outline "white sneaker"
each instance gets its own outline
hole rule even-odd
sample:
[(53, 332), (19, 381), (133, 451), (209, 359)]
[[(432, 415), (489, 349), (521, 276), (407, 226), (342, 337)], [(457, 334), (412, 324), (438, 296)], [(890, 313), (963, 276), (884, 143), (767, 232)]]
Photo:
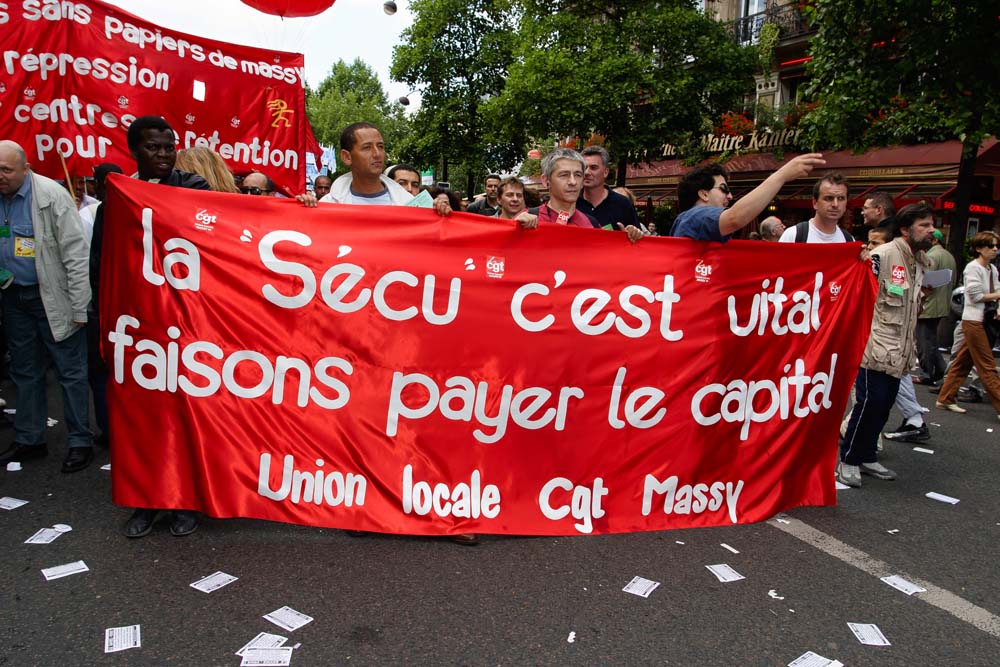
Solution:
[(861, 476), (859, 466), (851, 465), (842, 462), (838, 464), (837, 473), (837, 481), (845, 485), (856, 488), (861, 488)]
[(892, 481), (896, 479), (896, 473), (877, 462), (872, 463), (862, 463), (860, 466), (860, 473), (869, 475), (881, 480)]

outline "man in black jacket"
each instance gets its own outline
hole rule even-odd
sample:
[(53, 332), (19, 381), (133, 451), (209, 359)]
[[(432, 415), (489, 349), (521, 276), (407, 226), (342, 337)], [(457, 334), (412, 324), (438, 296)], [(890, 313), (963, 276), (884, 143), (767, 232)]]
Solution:
[[(153, 183), (200, 190), (210, 190), (209, 184), (200, 176), (174, 169), (176, 158), (175, 133), (168, 123), (160, 116), (143, 116), (135, 120), (128, 129), (127, 141), (130, 152), (137, 163), (137, 172), (134, 177)], [(90, 253), (90, 280), (93, 292), (92, 302), (95, 318), (98, 310), (100, 271), (105, 208), (109, 205), (106, 203), (99, 207), (96, 215)], [(151, 531), (161, 511), (154, 508), (137, 508), (124, 527), (125, 536), (131, 538), (143, 537)], [(170, 531), (174, 536), (183, 536), (194, 532), (198, 526), (198, 513), (186, 510), (173, 510)], [(101, 382), (107, 382), (107, 370), (104, 366)], [(96, 406), (96, 410), (107, 409), (106, 405)], [(97, 327), (98, 336), (101, 329)]]

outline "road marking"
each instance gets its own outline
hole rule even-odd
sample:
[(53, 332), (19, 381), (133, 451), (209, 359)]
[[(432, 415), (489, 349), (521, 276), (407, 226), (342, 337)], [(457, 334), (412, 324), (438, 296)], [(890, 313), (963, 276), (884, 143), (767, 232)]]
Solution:
[(941, 588), (928, 581), (917, 578), (902, 572), (860, 550), (853, 547), (797, 519), (782, 515), (781, 520), (773, 519), (766, 523), (844, 562), (877, 578), (894, 574), (898, 574), (926, 589), (927, 593), (921, 593), (916, 597), (995, 637), (1000, 639), (1000, 617), (947, 590)]

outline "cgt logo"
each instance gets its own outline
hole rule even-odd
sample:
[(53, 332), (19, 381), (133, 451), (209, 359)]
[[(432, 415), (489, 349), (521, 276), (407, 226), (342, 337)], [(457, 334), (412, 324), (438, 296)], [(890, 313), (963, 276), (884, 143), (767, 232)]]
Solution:
[(699, 260), (695, 268), (695, 277), (696, 281), (705, 283), (710, 282), (712, 271), (712, 266), (703, 262), (703, 260)]
[(896, 285), (903, 285), (905, 281), (905, 267), (898, 265), (892, 265), (891, 275), (892, 283)]
[(505, 269), (505, 258), (497, 256), (488, 256), (486, 262), (486, 271), (488, 277), (498, 279), (503, 277)]
[(205, 208), (196, 213), (195, 218), (195, 228), (204, 231), (211, 231), (215, 228), (213, 226), (217, 221), (217, 216), (208, 212)]
[(842, 289), (841, 285), (835, 282), (831, 282), (829, 286), (830, 297), (830, 301), (832, 302), (837, 300), (840, 294)]

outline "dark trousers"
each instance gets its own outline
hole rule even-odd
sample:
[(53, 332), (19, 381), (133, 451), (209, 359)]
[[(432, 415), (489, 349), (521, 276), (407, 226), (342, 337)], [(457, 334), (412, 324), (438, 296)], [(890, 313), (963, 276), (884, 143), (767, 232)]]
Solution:
[(877, 462), (877, 439), (888, 418), (898, 392), (900, 379), (881, 372), (860, 367), (855, 386), (856, 402), (852, 411), (844, 437), (840, 441), (841, 462), (851, 465)]
[(947, 370), (947, 366), (942, 355), (939, 351), (938, 336), (939, 323), (945, 318), (920, 318), (917, 325), (917, 347), (920, 367), (926, 379), (936, 382), (943, 378)]

